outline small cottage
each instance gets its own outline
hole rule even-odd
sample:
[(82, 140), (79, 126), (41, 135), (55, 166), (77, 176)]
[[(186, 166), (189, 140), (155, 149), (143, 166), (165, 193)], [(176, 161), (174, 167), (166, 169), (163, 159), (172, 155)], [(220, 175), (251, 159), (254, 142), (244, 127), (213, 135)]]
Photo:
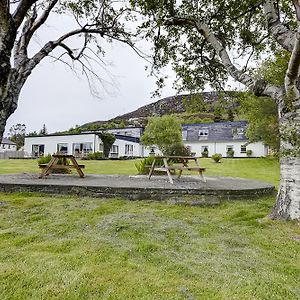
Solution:
[(2, 140), (0, 144), (0, 152), (15, 151), (17, 151), (17, 147), (16, 143), (13, 142), (7, 138), (2, 138)]

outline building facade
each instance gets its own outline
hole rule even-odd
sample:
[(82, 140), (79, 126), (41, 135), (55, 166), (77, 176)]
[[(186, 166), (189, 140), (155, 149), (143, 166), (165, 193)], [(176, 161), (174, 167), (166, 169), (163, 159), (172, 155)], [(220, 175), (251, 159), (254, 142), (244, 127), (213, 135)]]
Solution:
[(234, 122), (221, 122), (211, 123), (189, 124), (182, 125), (182, 135), (184, 144), (197, 156), (202, 156), (203, 152), (207, 152), (209, 157), (216, 153), (220, 153), (224, 157), (260, 157), (268, 155), (268, 147), (261, 142), (253, 143), (249, 143), (246, 134), (248, 123), (247, 121), (238, 121)]
[[(78, 134), (57, 135), (57, 134), (42, 136), (31, 136), (25, 137), (24, 151), (30, 156), (37, 157), (58, 152), (66, 154), (71, 154), (77, 157), (85, 157), (88, 153), (103, 152), (103, 143), (96, 132), (87, 132)], [(126, 157), (136, 157), (147, 156), (148, 152), (143, 145), (141, 145), (138, 137), (128, 136), (117, 134), (115, 134), (116, 139), (112, 147), (109, 155), (111, 158)]]
[[(219, 153), (224, 157), (262, 157), (268, 155), (268, 147), (261, 142), (255, 143), (249, 143), (245, 134), (248, 124), (245, 120), (236, 122), (201, 123), (197, 124), (186, 124), (182, 125), (182, 135), (184, 145), (190, 148), (191, 152), (198, 156), (202, 156), (205, 151), (210, 158), (214, 153)], [(67, 154), (71, 154), (77, 157), (83, 157), (92, 152), (103, 152), (103, 145), (101, 140), (96, 132), (85, 132), (78, 134), (60, 135), (56, 134), (44, 136), (33, 136), (25, 137), (25, 143), (24, 150), (30, 156), (37, 157), (58, 152)], [(140, 138), (143, 132), (143, 128), (139, 127), (130, 127), (118, 129), (109, 129), (107, 131), (115, 135), (116, 139), (112, 147), (109, 155), (111, 158), (128, 157), (144, 157), (149, 155), (151, 148), (155, 149), (156, 154), (162, 154), (154, 147), (147, 148), (140, 143)]]

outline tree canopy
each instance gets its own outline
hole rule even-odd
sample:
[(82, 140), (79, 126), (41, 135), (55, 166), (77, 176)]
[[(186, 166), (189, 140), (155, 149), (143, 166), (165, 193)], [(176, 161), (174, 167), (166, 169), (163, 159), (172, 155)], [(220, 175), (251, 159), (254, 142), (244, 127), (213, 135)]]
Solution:
[[(281, 180), (276, 203), (272, 214), (273, 218), (300, 219), (300, 173), (295, 170), (300, 170), (300, 93), (297, 87), (299, 77), (300, 59), (300, 4), (298, 0), (284, 0), (280, 1), (268, 0), (219, 0), (213, 1), (205, 0), (201, 1), (195, 0), (130, 0), (131, 4), (146, 16), (140, 30), (148, 28), (145, 38), (152, 40), (154, 47), (154, 68), (160, 69), (170, 63), (177, 74), (176, 86), (180, 89), (192, 90), (203, 89), (207, 83), (218, 89), (222, 89), (229, 76), (241, 83), (257, 96), (264, 96), (271, 97), (278, 107), (278, 120), (280, 134), (281, 156)], [(262, 60), (265, 55), (273, 55), (277, 49), (287, 51), (288, 63), (286, 71), (281, 74), (284, 78), (284, 84), (270, 80), (267, 75), (261, 72), (261, 76), (255, 76), (255, 63)], [(163, 78), (159, 83), (163, 86)], [(291, 173), (291, 165), (294, 171)]]
[(177, 144), (182, 144), (182, 136), (181, 125), (179, 121), (174, 116), (168, 115), (160, 117), (154, 117), (150, 118), (143, 134), (141, 138), (142, 143), (147, 146), (157, 146), (163, 154), (167, 154), (170, 147), (171, 147)]
[(17, 149), (20, 149), (23, 145), (24, 147), (24, 142), (26, 131), (26, 126), (27, 125), (18, 123), (18, 124), (13, 125), (9, 130), (9, 136), (10, 140), (16, 143), (17, 147)]
[[(93, 70), (93, 65), (98, 64), (104, 65), (105, 52), (104, 45), (115, 41), (127, 44), (138, 52), (134, 44), (137, 38), (134, 27), (125, 25), (136, 19), (135, 13), (129, 9), (127, 1), (101, 0), (32, 0), (4, 1), (0, 0), (0, 137), (2, 137), (7, 119), (13, 113), (17, 107), (20, 93), (29, 76), (40, 63), (47, 57), (52, 56), (57, 62), (62, 62), (71, 68), (77, 66), (89, 81), (92, 76), (101, 82), (101, 77)], [(57, 33), (57, 36), (50, 40), (46, 40), (42, 45), (33, 44), (42, 29), (47, 23), (51, 17), (63, 17), (69, 22), (70, 18), (73, 29), (60, 28), (61, 33)]]

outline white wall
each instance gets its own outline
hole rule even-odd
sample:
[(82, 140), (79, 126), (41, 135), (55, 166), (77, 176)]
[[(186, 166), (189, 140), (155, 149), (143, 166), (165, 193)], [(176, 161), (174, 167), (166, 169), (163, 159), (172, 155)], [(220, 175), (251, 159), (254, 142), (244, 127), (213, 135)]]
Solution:
[[(247, 157), (247, 153), (241, 153), (241, 145), (245, 145), (246, 141), (239, 141), (217, 142), (207, 142), (203, 141), (199, 142), (190, 142), (184, 141), (185, 146), (189, 146), (191, 148), (191, 152), (195, 152), (197, 156), (201, 156), (202, 148), (202, 147), (206, 146), (208, 147), (208, 151), (209, 157), (216, 153), (220, 153), (223, 157), (227, 157), (226, 151), (227, 153), (227, 146), (233, 146), (234, 153), (234, 157)], [(267, 148), (263, 143), (259, 142), (260, 143), (253, 143), (249, 144), (246, 146), (246, 150), (252, 150), (252, 157), (257, 157), (266, 156), (267, 154)]]
[[(68, 148), (68, 154), (73, 154), (73, 143), (92, 143), (92, 152), (100, 151), (100, 146), (101, 140), (98, 135), (92, 134), (81, 134), (79, 135), (67, 135), (59, 136), (59, 135), (36, 137), (26, 137), (25, 140), (24, 150), (31, 156), (33, 155), (32, 150), (32, 145), (44, 145), (44, 155), (52, 154), (57, 152), (57, 144), (67, 144)], [(148, 154), (147, 150), (145, 150), (143, 146), (135, 142), (118, 139), (113, 144), (118, 146), (118, 156), (142, 156)], [(125, 145), (133, 145), (133, 150), (132, 155), (129, 154), (125, 154)]]
[(68, 154), (72, 154), (73, 148), (73, 143), (92, 143), (92, 147), (93, 151), (98, 151), (96, 147), (99, 147), (98, 137), (94, 134), (83, 134), (79, 135), (63, 135), (61, 136), (57, 135), (49, 136), (29, 137), (25, 137), (25, 142), (24, 149), (26, 153), (32, 154), (32, 145), (44, 145), (45, 149), (44, 150), (44, 155), (52, 154), (57, 152), (57, 144), (61, 144), (66, 143), (68, 146)]

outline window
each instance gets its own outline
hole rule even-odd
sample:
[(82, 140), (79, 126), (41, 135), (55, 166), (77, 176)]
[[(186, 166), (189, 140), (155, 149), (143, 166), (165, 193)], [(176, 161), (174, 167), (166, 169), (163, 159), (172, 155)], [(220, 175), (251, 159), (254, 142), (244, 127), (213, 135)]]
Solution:
[(187, 140), (187, 130), (183, 130), (182, 133), (182, 138), (184, 141)]
[(246, 146), (245, 145), (241, 145), (241, 151), (239, 152), (244, 153), (248, 152), (247, 151)]
[(60, 143), (58, 144), (57, 145), (57, 152), (63, 154), (68, 154), (68, 144), (66, 143)]
[(36, 145), (32, 145), (32, 156), (35, 157), (39, 157), (44, 155), (44, 150), (45, 146), (41, 144), (40, 145), (38, 144), (34, 144)]
[(115, 158), (119, 157), (118, 156), (119, 150), (119, 146), (117, 145), (112, 145), (110, 152), (110, 157)]
[(125, 155), (129, 156), (133, 156), (133, 145), (131, 144), (125, 144)]
[(203, 128), (199, 130), (198, 134), (199, 138), (204, 138), (208, 137), (209, 133), (209, 129), (207, 128)]
[(92, 143), (88, 143), (89, 142), (85, 143), (74, 143), (73, 146), (73, 155), (76, 157), (83, 157), (87, 155), (89, 153), (93, 151), (92, 148)]

